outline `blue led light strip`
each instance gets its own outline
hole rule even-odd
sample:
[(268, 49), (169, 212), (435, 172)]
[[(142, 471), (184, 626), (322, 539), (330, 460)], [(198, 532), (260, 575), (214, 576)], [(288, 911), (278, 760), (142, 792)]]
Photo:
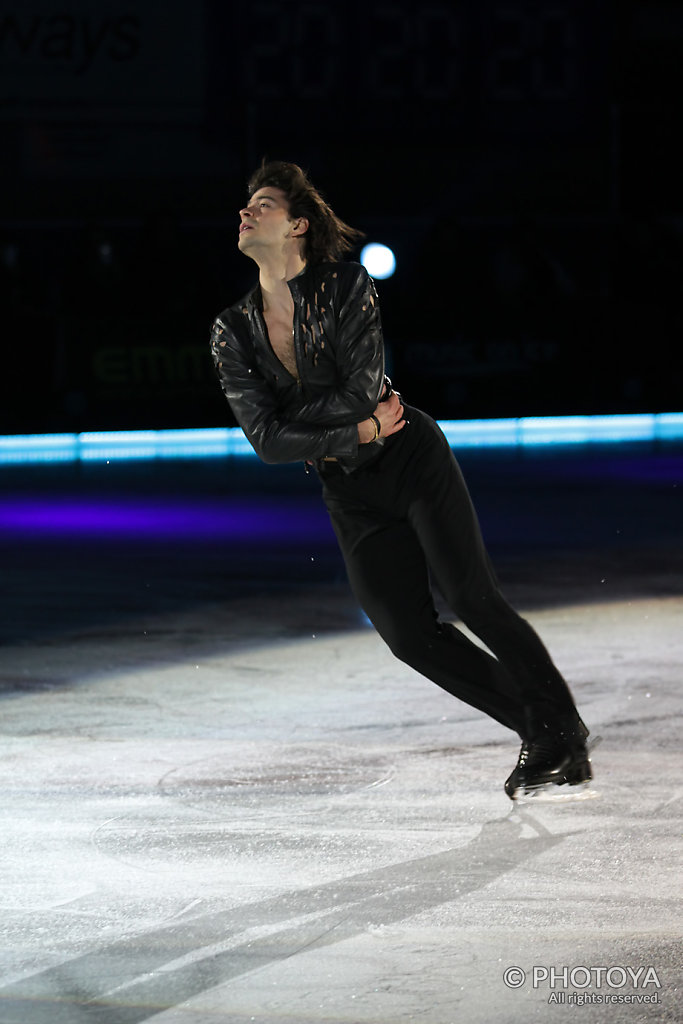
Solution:
[[(17, 464), (36, 462), (105, 461), (132, 459), (173, 458), (200, 458), (226, 456), (256, 456), (239, 428), (209, 428), (203, 429), (90, 432), (76, 434), (0, 435), (0, 463)], [(659, 413), (655, 414), (543, 417), (458, 421), (438, 421), (452, 448), (526, 446), (559, 444), (610, 443), (630, 441), (683, 440), (683, 413)]]

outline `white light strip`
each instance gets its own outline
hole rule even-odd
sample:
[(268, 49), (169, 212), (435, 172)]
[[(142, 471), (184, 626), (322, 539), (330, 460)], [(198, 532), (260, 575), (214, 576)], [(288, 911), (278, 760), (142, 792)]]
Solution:
[[(131, 459), (255, 456), (254, 451), (239, 428), (193, 429), (87, 432), (76, 434), (10, 435), (0, 436), (0, 464), (63, 461), (107, 461)], [(561, 444), (610, 443), (628, 441), (683, 440), (683, 413), (542, 417), (458, 421), (438, 421), (452, 448), (526, 446)]]

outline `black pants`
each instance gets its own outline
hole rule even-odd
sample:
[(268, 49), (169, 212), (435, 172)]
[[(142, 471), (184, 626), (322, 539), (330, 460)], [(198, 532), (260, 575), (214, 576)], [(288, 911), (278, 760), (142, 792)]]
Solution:
[[(347, 475), (335, 463), (325, 463), (320, 470), (324, 497), (346, 564), (352, 590), (370, 620), (395, 655), (453, 695), (488, 714), (524, 738), (576, 713), (570, 691), (533, 628), (513, 610), (501, 594), (483, 542), (477, 518), (459, 467), (439, 426), (420, 410), (405, 407), (408, 426), (388, 440), (383, 454), (374, 462)], [(433, 578), (455, 615), (486, 645), (491, 654), (478, 647), (452, 625), (438, 620), (429, 579)]]

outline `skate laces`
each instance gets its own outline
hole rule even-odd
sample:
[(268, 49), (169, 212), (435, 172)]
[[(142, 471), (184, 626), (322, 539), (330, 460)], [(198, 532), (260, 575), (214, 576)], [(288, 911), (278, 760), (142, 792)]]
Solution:
[(522, 769), (527, 768), (531, 765), (549, 763), (561, 758), (571, 756), (571, 750), (568, 745), (558, 741), (557, 737), (545, 736), (536, 740), (524, 742), (521, 748), (516, 768)]

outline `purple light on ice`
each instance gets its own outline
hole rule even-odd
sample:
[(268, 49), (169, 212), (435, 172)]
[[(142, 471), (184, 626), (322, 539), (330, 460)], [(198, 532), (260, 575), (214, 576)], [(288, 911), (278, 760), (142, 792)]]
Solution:
[(214, 499), (190, 502), (169, 497), (164, 500), (38, 496), (5, 499), (0, 505), (0, 535), (51, 538), (106, 538), (177, 539), (204, 541), (245, 542), (257, 540), (263, 542), (301, 541), (329, 538), (332, 532), (323, 506), (300, 500)]

